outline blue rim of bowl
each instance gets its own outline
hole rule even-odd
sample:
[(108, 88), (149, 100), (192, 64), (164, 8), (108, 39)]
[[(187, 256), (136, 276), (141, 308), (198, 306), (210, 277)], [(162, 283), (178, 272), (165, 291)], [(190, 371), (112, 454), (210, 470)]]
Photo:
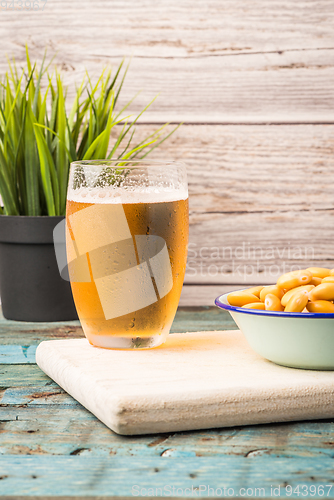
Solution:
[[(310, 313), (312, 312), (304, 313), (285, 312), (273, 311), (269, 311), (252, 309), (248, 309), (240, 307), (233, 306), (223, 303), (220, 299), (223, 297), (227, 297), (228, 294), (233, 292), (229, 292), (221, 295), (215, 299), (215, 305), (220, 308), (227, 310), (231, 312), (238, 312), (238, 313), (262, 316), (288, 317), (293, 318), (305, 318), (303, 319), (312, 318), (329, 318), (334, 319), (334, 313)], [(246, 290), (244, 289), (239, 291)]]

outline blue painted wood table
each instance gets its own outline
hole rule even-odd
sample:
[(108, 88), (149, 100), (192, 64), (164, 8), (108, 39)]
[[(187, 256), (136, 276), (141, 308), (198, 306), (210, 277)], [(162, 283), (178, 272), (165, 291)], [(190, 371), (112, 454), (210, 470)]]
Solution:
[[(40, 340), (78, 338), (84, 336), (78, 322), (37, 324), (6, 321), (2, 318), (0, 322), (0, 399), (1, 403), (0, 430), (0, 497), (66, 497), (70, 498), (155, 496), (178, 497), (241, 497), (264, 498), (279, 497), (334, 498), (334, 422), (330, 420), (276, 424), (130, 437), (117, 436), (39, 370), (35, 363), (35, 350)], [(172, 332), (231, 329), (236, 328), (229, 315), (215, 308), (204, 307), (200, 308), (179, 308)]]

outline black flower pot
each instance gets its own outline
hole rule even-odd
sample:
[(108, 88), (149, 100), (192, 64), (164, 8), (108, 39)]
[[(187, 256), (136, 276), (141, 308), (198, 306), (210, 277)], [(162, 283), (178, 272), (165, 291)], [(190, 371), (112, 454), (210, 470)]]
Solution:
[(62, 279), (58, 269), (53, 241), (53, 229), (65, 217), (10, 216), (0, 215), (0, 293), (3, 313), (5, 318), (13, 320), (41, 322), (64, 321), (78, 319), (69, 282)]

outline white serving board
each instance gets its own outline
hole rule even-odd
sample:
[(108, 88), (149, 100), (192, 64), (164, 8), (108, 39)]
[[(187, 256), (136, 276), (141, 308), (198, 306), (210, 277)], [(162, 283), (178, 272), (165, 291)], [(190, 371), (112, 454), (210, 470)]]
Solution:
[(267, 361), (252, 351), (240, 331), (219, 331), (169, 335), (167, 342), (163, 346), (150, 350), (106, 350), (91, 346), (86, 339), (45, 341), (38, 346), (36, 356), (38, 366), (72, 396), (115, 432), (127, 435), (176, 431), (297, 420), (328, 418), (334, 417), (334, 372), (300, 370), (279, 366)]

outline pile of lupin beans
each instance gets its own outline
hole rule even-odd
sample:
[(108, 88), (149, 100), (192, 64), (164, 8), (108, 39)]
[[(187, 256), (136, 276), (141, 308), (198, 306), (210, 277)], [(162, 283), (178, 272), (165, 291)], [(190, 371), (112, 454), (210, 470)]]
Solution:
[(245, 290), (230, 293), (227, 297), (228, 303), (233, 306), (251, 309), (291, 312), (334, 313), (334, 269), (311, 267), (303, 270), (293, 271), (285, 274), (280, 277), (275, 285), (265, 286), (258, 286)]

